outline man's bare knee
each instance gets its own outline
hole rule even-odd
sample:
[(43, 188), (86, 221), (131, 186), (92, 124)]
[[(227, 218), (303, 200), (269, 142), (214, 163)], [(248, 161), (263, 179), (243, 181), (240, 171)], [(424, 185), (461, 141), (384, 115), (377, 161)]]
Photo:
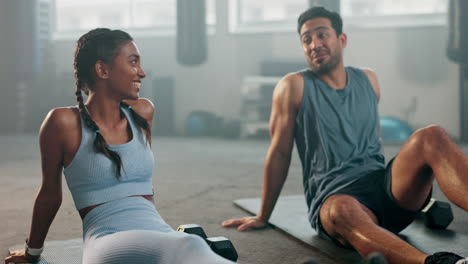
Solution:
[(364, 206), (357, 200), (354, 197), (346, 195), (337, 195), (331, 202), (329, 209), (329, 216), (331, 220), (335, 226), (352, 226), (361, 220), (356, 221), (358, 217), (360, 218), (364, 211), (366, 216), (370, 216), (373, 218), (371, 211)]
[(335, 239), (340, 242), (344, 246), (348, 246), (348, 244), (341, 234), (340, 229), (340, 223), (344, 221), (340, 220), (341, 217), (340, 214), (341, 209), (337, 208), (340, 200), (344, 200), (341, 195), (335, 195), (328, 198), (323, 204), (320, 210), (320, 221), (323, 227), (329, 236)]
[(431, 125), (420, 129), (413, 133), (409, 140), (412, 145), (422, 151), (423, 154), (430, 153), (435, 150), (436, 151), (440, 150), (449, 138), (448, 134), (445, 131), (442, 127), (435, 125)]
[(366, 220), (370, 222), (377, 223), (377, 219), (372, 212), (353, 197), (346, 195), (335, 195), (328, 198), (324, 203), (320, 211), (320, 219), (323, 227), (330, 236), (336, 239), (341, 243), (346, 246), (348, 245), (345, 238), (347, 233), (351, 232), (359, 225)]

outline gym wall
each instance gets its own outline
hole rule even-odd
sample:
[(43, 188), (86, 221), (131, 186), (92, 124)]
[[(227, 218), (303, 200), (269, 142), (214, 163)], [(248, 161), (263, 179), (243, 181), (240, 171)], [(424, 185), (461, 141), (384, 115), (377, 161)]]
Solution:
[[(445, 26), (421, 26), (409, 28), (392, 27), (388, 28), (345, 28), (348, 38), (348, 46), (345, 51), (345, 64), (373, 68), (378, 73), (382, 94), (380, 109), (382, 115), (391, 115), (408, 121), (412, 125), (417, 128), (434, 123), (443, 126), (454, 138), (459, 136), (458, 65), (449, 61), (445, 56), (446, 30)], [(241, 80), (245, 75), (261, 75), (261, 62), (270, 59), (279, 60), (304, 61), (298, 37), (294, 30), (284, 33), (232, 34), (228, 32), (228, 22), (221, 18), (228, 17), (228, 1), (217, 1), (217, 11), (218, 15), (216, 33), (208, 36), (208, 53), (206, 63), (190, 67), (177, 64), (176, 56), (176, 36), (155, 36), (149, 37), (135, 36), (136, 41), (142, 54), (142, 62), (146, 72), (151, 72), (154, 77), (163, 76), (174, 76), (174, 114), (175, 130), (177, 134), (184, 134), (184, 122), (191, 111), (198, 110), (214, 112), (226, 118), (237, 117), (240, 111), (240, 90)], [(57, 71), (64, 73), (71, 73), (70, 59), (76, 39), (55, 41), (53, 48), (57, 64)], [(428, 52), (432, 54), (432, 58), (427, 57)]]

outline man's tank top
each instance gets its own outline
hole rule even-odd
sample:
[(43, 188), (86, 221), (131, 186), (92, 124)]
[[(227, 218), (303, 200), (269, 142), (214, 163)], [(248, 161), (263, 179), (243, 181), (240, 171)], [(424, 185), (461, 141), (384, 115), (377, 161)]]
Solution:
[[(304, 88), (302, 103), (296, 118), (295, 140), (303, 169), (303, 183), (306, 200), (309, 210), (309, 219), (317, 219), (319, 209), (325, 198), (370, 172), (385, 168), (384, 156), (381, 150), (381, 140), (379, 134), (379, 124), (377, 97), (368, 78), (362, 70), (351, 67), (346, 67), (347, 81), (345, 88), (337, 90), (329, 86), (322, 81), (310, 70), (303, 70)], [(316, 221), (310, 221), (315, 229)]]

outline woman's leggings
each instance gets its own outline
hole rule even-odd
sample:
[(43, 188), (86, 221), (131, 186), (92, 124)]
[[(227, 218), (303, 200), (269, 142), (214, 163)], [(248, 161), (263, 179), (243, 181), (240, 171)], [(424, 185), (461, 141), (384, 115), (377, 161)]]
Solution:
[(142, 197), (127, 197), (100, 205), (89, 212), (83, 220), (83, 231), (84, 247), (83, 264), (97, 264), (138, 263), (153, 264), (204, 263), (208, 264), (215, 263), (234, 263), (215, 254), (203, 239), (197, 236), (175, 231), (163, 220), (152, 203)]

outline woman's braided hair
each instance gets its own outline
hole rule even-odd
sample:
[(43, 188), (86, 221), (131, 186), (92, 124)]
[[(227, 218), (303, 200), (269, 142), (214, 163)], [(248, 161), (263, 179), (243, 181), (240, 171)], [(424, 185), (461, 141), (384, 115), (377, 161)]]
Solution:
[[(117, 170), (117, 177), (121, 176), (122, 161), (120, 156), (117, 152), (110, 150), (104, 138), (101, 134), (97, 125), (91, 117), (84, 104), (84, 100), (82, 95), (82, 91), (89, 96), (89, 89), (95, 84), (96, 76), (94, 69), (95, 63), (100, 60), (106, 63), (111, 63), (122, 47), (128, 41), (133, 41), (132, 37), (126, 32), (119, 30), (112, 30), (105, 28), (97, 28), (85, 34), (78, 40), (74, 55), (74, 73), (76, 82), (75, 93), (81, 117), (88, 128), (95, 132), (94, 149), (97, 153), (102, 153), (115, 163)], [(151, 145), (151, 129), (147, 121), (133, 110), (128, 104), (121, 102), (120, 105), (129, 109), (133, 119), (146, 133), (146, 139), (149, 145)]]

